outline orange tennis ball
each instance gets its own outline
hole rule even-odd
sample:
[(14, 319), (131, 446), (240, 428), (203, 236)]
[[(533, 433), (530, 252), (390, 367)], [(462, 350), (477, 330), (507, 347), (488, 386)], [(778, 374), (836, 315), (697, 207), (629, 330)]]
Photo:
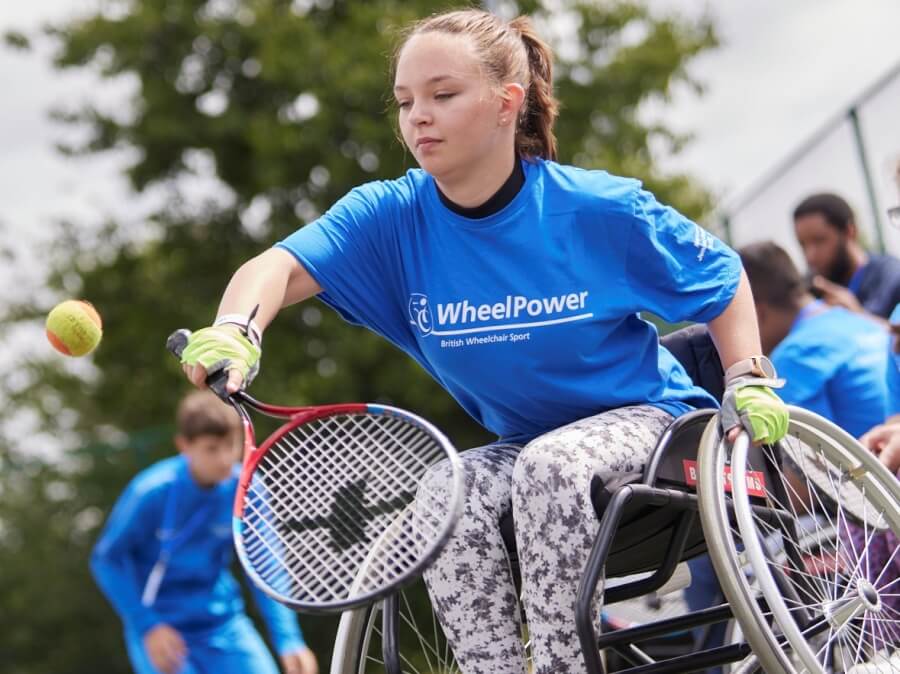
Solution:
[(90, 302), (79, 300), (67, 300), (55, 306), (48, 315), (46, 322), (46, 332), (48, 339), (53, 347), (60, 352), (68, 356), (83, 356), (94, 350), (100, 342), (102, 335), (102, 321), (97, 311)]

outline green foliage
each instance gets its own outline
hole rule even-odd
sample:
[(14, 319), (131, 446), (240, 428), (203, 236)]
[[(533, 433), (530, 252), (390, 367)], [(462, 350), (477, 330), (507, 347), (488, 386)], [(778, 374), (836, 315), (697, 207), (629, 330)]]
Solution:
[[(60, 358), (29, 360), (0, 390), (7, 402), (0, 414), (7, 429), (24, 416), (64, 449), (85, 448), (64, 464), (7, 461), (0, 472), (0, 594), (5, 598), (0, 653), (14, 672), (127, 672), (118, 622), (89, 579), (86, 562), (101, 519), (127, 480), (138, 470), (171, 451), (165, 436), (176, 400), (186, 391), (177, 363), (162, 349), (167, 335), (176, 328), (201, 326), (211, 319), (228, 276), (242, 262), (315, 217), (356, 183), (399, 175), (413, 163), (395, 137), (389, 111), (389, 62), (399, 28), (411, 19), (449, 7), (447, 2), (424, 0), (106, 0), (101, 11), (51, 28), (43, 38), (54, 41), (57, 69), (93, 69), (103, 80), (127, 82), (131, 98), (112, 109), (92, 101), (80, 108), (56, 110), (56, 118), (81, 130), (82, 142), (61, 148), (73, 156), (125, 149), (133, 159), (126, 173), (136, 193), (162, 188), (167, 196), (152, 217), (139, 224), (103, 223), (92, 229), (60, 222), (55, 246), (42, 256), (50, 266), (46, 292), (5, 312), (4, 330), (35, 324), (56, 298), (75, 295), (91, 299), (105, 319), (105, 340), (92, 358), (96, 375), (84, 377), (59, 366)], [(519, 3), (547, 28), (567, 14), (575, 32), (559, 36), (558, 94), (564, 104), (558, 130), (562, 160), (640, 177), (665, 201), (698, 218), (710, 207), (709, 195), (686, 176), (663, 176), (654, 166), (652, 147), (661, 143), (677, 150), (687, 139), (642, 121), (641, 109), (649, 101), (667, 100), (676, 82), (692, 84), (685, 67), (696, 54), (716, 44), (711, 24), (652, 15), (643, 2), (582, 2), (558, 0), (553, 15), (537, 2)], [(380, 338), (345, 324), (324, 306), (313, 302), (286, 310), (266, 334), (262, 374), (253, 389), (261, 399), (294, 404), (377, 399), (410, 408), (436, 421), (463, 448), (489, 439), (419, 367)], [(204, 169), (211, 165), (220, 184), (216, 195), (199, 203), (182, 180)], [(334, 620), (306, 621), (310, 639), (326, 666)], [(261, 223), (245, 224), (242, 218), (250, 204), (269, 212)], [(6, 43), (24, 50), (30, 38), (10, 32)], [(14, 458), (31, 447), (19, 438), (20, 451), (2, 453)]]

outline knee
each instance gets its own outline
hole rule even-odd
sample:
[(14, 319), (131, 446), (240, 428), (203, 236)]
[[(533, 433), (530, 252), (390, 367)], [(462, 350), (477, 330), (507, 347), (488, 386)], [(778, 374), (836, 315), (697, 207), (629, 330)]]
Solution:
[(454, 474), (449, 460), (445, 459), (431, 466), (420, 480), (417, 488), (416, 499), (417, 503), (430, 502), (437, 498), (446, 498), (453, 487)]
[(565, 487), (566, 480), (554, 443), (542, 437), (534, 440), (525, 447), (516, 462), (513, 469), (512, 490), (513, 503), (521, 503), (541, 493), (554, 493)]

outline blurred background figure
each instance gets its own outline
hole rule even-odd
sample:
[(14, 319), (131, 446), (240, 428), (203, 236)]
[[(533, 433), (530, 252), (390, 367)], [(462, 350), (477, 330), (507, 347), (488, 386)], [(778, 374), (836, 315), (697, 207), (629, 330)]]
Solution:
[(786, 402), (806, 408), (827, 418), (857, 437), (885, 418), (887, 392), (885, 380), (888, 335), (883, 326), (865, 315), (815, 299), (807, 289), (799, 272), (786, 252), (773, 242), (761, 242), (740, 248), (739, 252), (753, 290), (763, 347), (786, 384), (781, 391)]
[[(886, 418), (883, 423), (873, 428), (861, 438), (861, 442), (877, 455), (887, 468), (896, 474), (900, 468), (900, 303), (894, 309), (889, 319), (892, 336), (892, 343), (888, 359), (887, 376), (888, 402)], [(897, 190), (895, 205), (888, 209), (892, 224), (900, 228), (900, 162), (898, 160), (894, 176)]]
[(900, 299), (900, 260), (890, 255), (881, 255), (867, 252), (861, 244), (855, 216), (848, 203), (841, 197), (832, 193), (819, 193), (806, 197), (794, 209), (793, 217), (795, 232), (812, 276), (812, 290), (828, 304), (842, 307), (857, 313), (868, 313), (886, 319)]
[[(208, 391), (187, 394), (178, 407), (175, 442), (179, 455), (163, 460), (140, 472), (120, 496), (93, 551), (91, 566), (97, 582), (123, 621), (127, 650), (135, 674), (277, 674), (278, 668), (246, 613), (238, 585), (229, 570), (232, 563), (231, 517), (239, 471), (241, 429), (236, 412)], [(253, 598), (267, 625), (285, 674), (318, 674), (316, 659), (304, 640), (294, 613), (271, 599), (250, 583)]]

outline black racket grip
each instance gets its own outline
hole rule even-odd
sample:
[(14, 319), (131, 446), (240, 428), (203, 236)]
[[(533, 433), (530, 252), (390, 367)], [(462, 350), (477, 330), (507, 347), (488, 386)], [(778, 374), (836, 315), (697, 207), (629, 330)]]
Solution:
[[(228, 375), (226, 369), (220, 369), (208, 375), (205, 383), (219, 398), (225, 402), (230, 402), (230, 396), (226, 388), (228, 379)], [(167, 338), (166, 345), (167, 350), (169, 351), (180, 360), (183, 352), (188, 342), (191, 332), (186, 329), (179, 329), (174, 332)]]

